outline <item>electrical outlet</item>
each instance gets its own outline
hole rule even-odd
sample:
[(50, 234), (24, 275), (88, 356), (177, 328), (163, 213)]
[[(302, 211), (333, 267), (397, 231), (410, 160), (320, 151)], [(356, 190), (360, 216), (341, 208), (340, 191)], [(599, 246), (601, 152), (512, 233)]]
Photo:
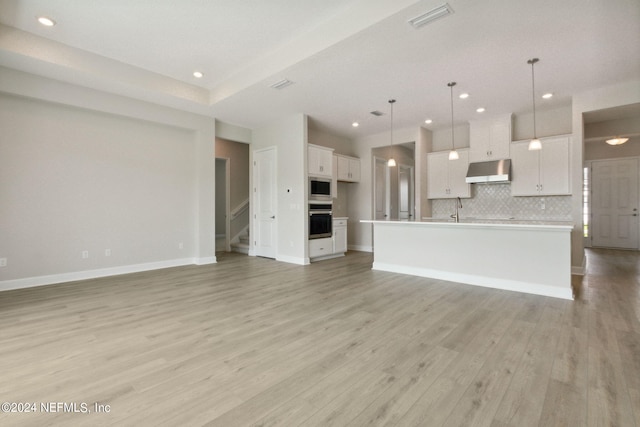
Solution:
[(178, 249), (181, 250), (185, 249), (184, 248), (184, 246), (183, 242), (180, 242), (178, 245)]
[(0, 258), (0, 267), (6, 267), (7, 265), (7, 258)]
[(105, 249), (105, 256), (111, 256), (111, 250), (109, 249)]
[(541, 210), (545, 210), (546, 205), (545, 204), (545, 199), (541, 199), (541, 205), (540, 203)]
[(87, 259), (89, 257), (89, 253), (86, 249), (84, 252), (83, 250), (81, 255), (83, 259)]

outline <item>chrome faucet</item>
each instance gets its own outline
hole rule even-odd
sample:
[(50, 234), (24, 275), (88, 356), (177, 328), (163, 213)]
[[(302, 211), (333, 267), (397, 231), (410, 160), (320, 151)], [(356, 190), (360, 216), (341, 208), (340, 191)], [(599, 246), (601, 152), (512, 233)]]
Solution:
[(459, 213), (458, 209), (463, 207), (462, 206), (462, 205), (460, 197), (457, 197), (457, 199), (455, 203), (455, 213), (449, 216), (452, 218), (453, 218), (455, 223), (458, 223), (459, 221)]

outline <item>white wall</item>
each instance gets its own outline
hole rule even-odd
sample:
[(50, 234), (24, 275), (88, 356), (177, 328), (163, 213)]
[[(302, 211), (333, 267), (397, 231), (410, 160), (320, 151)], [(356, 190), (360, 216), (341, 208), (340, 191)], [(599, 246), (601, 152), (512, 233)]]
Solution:
[(308, 142), (311, 144), (322, 146), (334, 149), (334, 154), (341, 154), (355, 157), (355, 152), (353, 146), (353, 142), (351, 139), (338, 136), (319, 131), (311, 128), (308, 131)]
[[(536, 128), (538, 137), (569, 134), (572, 134), (572, 127), (571, 104), (551, 109), (541, 110), (536, 109)], [(527, 113), (525, 114), (514, 114), (512, 132), (512, 140), (515, 141), (533, 138), (533, 113)], [(446, 151), (451, 149), (451, 128), (441, 128), (433, 131), (433, 151)], [(470, 125), (467, 123), (454, 127), (455, 148), (465, 148), (470, 146)], [(483, 119), (479, 115), (478, 120)]]
[[(452, 146), (451, 137), (451, 127), (447, 128), (443, 128), (435, 130), (432, 133), (433, 142), (432, 145), (432, 151), (446, 151), (451, 150)], [(454, 127), (454, 131), (455, 149), (466, 148), (470, 146), (470, 127), (468, 122)]]
[[(8, 266), (0, 269), (0, 289), (31, 286), (183, 264), (215, 262), (214, 155), (215, 123), (211, 119), (6, 69), (0, 68), (0, 241), (0, 257), (8, 259)], [(88, 251), (89, 258), (81, 258), (82, 251)], [(105, 256), (105, 249), (111, 249), (111, 256)]]
[[(226, 235), (226, 197), (227, 199), (226, 190), (226, 163), (225, 159), (221, 159), (216, 156), (215, 171), (215, 222), (216, 236)], [(218, 142), (216, 145), (218, 149)]]
[(622, 145), (612, 146), (602, 141), (598, 142), (589, 142), (585, 144), (584, 160), (587, 161), (593, 160), (610, 159), (632, 157), (640, 157), (640, 137), (630, 137), (628, 141)]
[(583, 113), (600, 110), (624, 105), (633, 104), (640, 102), (640, 80), (623, 82), (591, 91), (573, 95), (572, 118), (573, 140), (571, 157), (572, 165), (573, 221), (575, 225), (572, 234), (572, 264), (574, 271), (584, 267), (584, 242), (582, 226), (583, 222), (582, 190), (584, 155), (584, 130)]
[(217, 120), (215, 120), (216, 127), (215, 131), (216, 133), (216, 137), (227, 140), (242, 143), (251, 144), (252, 132), (250, 129), (237, 126), (233, 125)]
[[(569, 104), (557, 108), (541, 110), (536, 107), (536, 133), (538, 137), (572, 134), (572, 106)], [(522, 114), (514, 115), (512, 134), (512, 141), (531, 139), (533, 136), (533, 113)]]
[(296, 114), (280, 120), (260, 129), (254, 130), (252, 136), (252, 151), (272, 147), (277, 147), (277, 217), (277, 241), (276, 260), (300, 264), (309, 264), (307, 241), (308, 228), (305, 202), (307, 198), (307, 116), (303, 114)]
[(249, 157), (250, 146), (247, 144), (234, 142), (219, 138), (216, 138), (216, 144), (215, 153), (216, 157), (229, 159), (228, 166), (230, 169), (230, 210), (232, 211), (241, 205), (249, 196), (250, 183), (249, 178), (249, 166), (250, 162)]
[[(361, 219), (373, 219), (373, 162), (372, 149), (378, 147), (384, 147), (389, 145), (389, 132), (384, 132), (379, 134), (357, 139), (354, 144), (354, 156), (361, 158), (361, 182), (356, 186), (349, 187), (349, 210), (348, 239), (351, 249), (369, 251), (373, 250), (372, 229), (372, 224), (360, 223)], [(407, 128), (405, 129), (394, 130), (394, 143), (400, 144), (410, 142), (416, 142), (415, 166), (416, 186), (415, 204), (417, 208), (421, 208), (426, 197), (426, 185), (421, 185), (425, 180), (424, 176), (425, 172), (424, 167), (426, 163), (421, 153), (426, 153), (426, 148), (431, 145), (430, 132), (420, 128)], [(417, 209), (415, 216), (419, 217), (423, 214)]]

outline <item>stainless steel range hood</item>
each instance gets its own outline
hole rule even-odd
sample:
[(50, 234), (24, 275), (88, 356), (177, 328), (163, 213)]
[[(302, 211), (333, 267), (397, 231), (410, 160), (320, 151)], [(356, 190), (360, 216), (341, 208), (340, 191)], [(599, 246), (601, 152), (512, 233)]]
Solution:
[(511, 179), (511, 159), (504, 159), (502, 160), (470, 163), (466, 177), (466, 183), (500, 183), (509, 182)]

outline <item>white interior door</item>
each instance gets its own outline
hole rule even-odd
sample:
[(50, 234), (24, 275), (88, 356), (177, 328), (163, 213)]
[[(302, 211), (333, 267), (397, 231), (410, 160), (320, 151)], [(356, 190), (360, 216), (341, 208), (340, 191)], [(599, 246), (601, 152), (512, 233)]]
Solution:
[(413, 219), (414, 206), (413, 197), (414, 193), (413, 186), (413, 167), (406, 165), (399, 165), (398, 189), (399, 205), (399, 219)]
[(387, 161), (379, 158), (375, 158), (374, 183), (375, 189), (374, 187), (375, 220), (383, 220), (388, 217), (389, 212), (388, 193), (387, 188), (389, 180)]
[(620, 159), (618, 160), (604, 160), (592, 162), (592, 246), (601, 247), (629, 249), (638, 249), (638, 208), (638, 159)]
[(271, 148), (266, 150), (254, 151), (254, 169), (253, 174), (254, 186), (254, 221), (255, 225), (254, 242), (254, 251), (255, 255), (269, 258), (275, 258), (276, 254), (276, 245), (277, 227), (276, 214), (277, 210), (276, 187), (276, 148)]

